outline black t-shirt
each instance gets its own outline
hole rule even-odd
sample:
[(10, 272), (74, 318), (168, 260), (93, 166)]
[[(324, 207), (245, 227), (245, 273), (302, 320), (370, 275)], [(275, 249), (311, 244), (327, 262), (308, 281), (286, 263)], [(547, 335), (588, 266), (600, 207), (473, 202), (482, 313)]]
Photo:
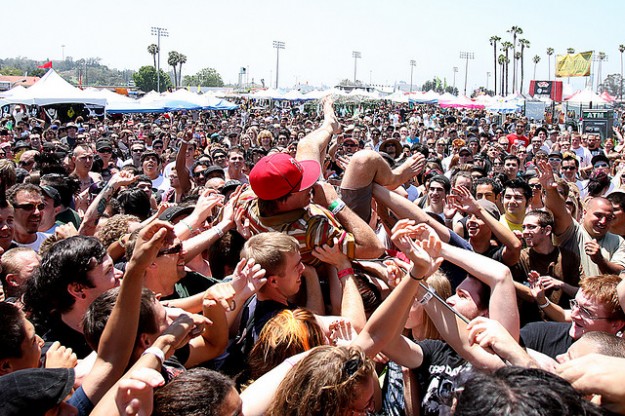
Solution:
[(46, 330), (41, 338), (47, 343), (42, 350), (42, 355), (44, 355), (48, 348), (53, 342), (58, 341), (64, 346), (68, 348), (72, 348), (78, 359), (82, 359), (89, 355), (92, 351), (85, 339), (84, 335), (68, 326), (59, 318), (54, 318), (48, 323), (47, 332)]
[(425, 340), (418, 343), (423, 352), (423, 363), (416, 371), (421, 393), (421, 415), (427, 416), (450, 415), (456, 388), (463, 385), (472, 367), (470, 363), (465, 360), (448, 344), (439, 340)]
[(521, 344), (527, 348), (532, 349), (555, 359), (557, 355), (565, 353), (574, 341), (569, 334), (571, 323), (555, 322), (533, 322), (524, 326), (520, 332), (520, 338)]
[(220, 282), (220, 281), (211, 277), (206, 277), (201, 274), (194, 271), (190, 271), (179, 281), (175, 284), (174, 293), (166, 297), (164, 297), (160, 300), (169, 300), (185, 298), (205, 291), (213, 285)]

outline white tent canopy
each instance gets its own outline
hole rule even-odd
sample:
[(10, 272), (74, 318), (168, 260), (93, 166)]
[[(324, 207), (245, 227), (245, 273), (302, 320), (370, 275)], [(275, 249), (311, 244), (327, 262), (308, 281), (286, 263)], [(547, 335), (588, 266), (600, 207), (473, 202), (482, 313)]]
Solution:
[(10, 103), (45, 106), (56, 104), (90, 104), (102, 106), (106, 105), (107, 99), (101, 97), (96, 94), (83, 91), (73, 86), (63, 79), (51, 68), (43, 77), (32, 86), (21, 91), (16, 92), (5, 100)]

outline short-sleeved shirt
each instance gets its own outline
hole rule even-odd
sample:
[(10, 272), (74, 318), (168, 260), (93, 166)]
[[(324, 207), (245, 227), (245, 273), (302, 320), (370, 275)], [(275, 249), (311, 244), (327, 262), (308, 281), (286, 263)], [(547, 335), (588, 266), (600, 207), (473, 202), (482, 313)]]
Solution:
[[(585, 243), (595, 240), (588, 233), (582, 225), (573, 220), (570, 226), (560, 235), (554, 237), (556, 244), (567, 250), (579, 253), (584, 274), (588, 277), (596, 276), (602, 274), (597, 264), (592, 261), (590, 257), (583, 252)], [(625, 266), (625, 240), (619, 236), (608, 232), (603, 238), (597, 239), (597, 243), (600, 245), (601, 253), (604, 258), (614, 263)]]
[(532, 322), (521, 328), (520, 335), (521, 344), (527, 348), (529, 348), (555, 359), (557, 355), (565, 353), (575, 340), (568, 334), (572, 323), (560, 322)]
[(314, 248), (330, 242), (335, 238), (339, 241), (341, 251), (351, 259), (355, 258), (355, 239), (353, 235), (345, 230), (342, 226), (334, 217), (331, 212), (317, 204), (310, 204), (305, 208), (291, 211), (268, 217), (262, 217), (259, 211), (257, 198), (253, 197), (244, 202), (248, 214), (250, 225), (250, 230), (254, 236), (263, 232), (283, 232), (293, 237), (298, 241), (303, 264), (318, 266), (321, 262), (310, 254)]
[(425, 340), (418, 343), (423, 352), (423, 361), (421, 366), (415, 370), (420, 388), (421, 396), (421, 415), (431, 416), (450, 415), (456, 388), (463, 385), (472, 368), (471, 364), (465, 360), (448, 344), (439, 340)]

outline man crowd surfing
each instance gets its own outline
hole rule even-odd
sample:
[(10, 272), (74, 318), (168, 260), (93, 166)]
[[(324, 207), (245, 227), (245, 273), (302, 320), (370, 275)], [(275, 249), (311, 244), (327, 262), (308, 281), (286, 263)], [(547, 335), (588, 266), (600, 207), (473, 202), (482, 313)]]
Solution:
[(497, 117), (482, 110), (439, 109), (436, 105), (379, 104), (348, 110), (327, 97), (315, 105), (296, 107), (259, 106), (243, 100), (238, 110), (225, 112), (196, 111), (45, 122), (29, 115), (19, 105), (0, 121), (0, 281), (0, 414), (5, 415), (545, 415), (625, 415), (625, 281), (625, 142), (619, 117), (612, 138), (532, 121), (520, 114)]

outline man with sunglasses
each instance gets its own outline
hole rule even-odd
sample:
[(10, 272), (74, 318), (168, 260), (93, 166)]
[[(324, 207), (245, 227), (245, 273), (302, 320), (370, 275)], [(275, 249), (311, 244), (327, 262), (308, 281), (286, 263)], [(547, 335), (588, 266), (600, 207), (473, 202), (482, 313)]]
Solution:
[(43, 193), (38, 185), (21, 183), (13, 186), (7, 190), (7, 198), (14, 209), (14, 243), (18, 246), (29, 247), (38, 252), (40, 246), (46, 238), (46, 235), (38, 231), (42, 218), (42, 213), (45, 207)]
[(541, 161), (537, 166), (540, 183), (546, 192), (545, 202), (546, 208), (554, 214), (554, 227), (555, 243), (561, 247), (579, 254), (585, 276), (596, 276), (602, 274), (619, 274), (625, 267), (625, 240), (616, 235), (609, 232), (610, 225), (614, 219), (613, 204), (605, 198), (597, 197), (589, 200), (583, 212), (581, 223), (576, 222), (567, 211), (565, 201), (558, 192), (551, 167), (547, 162)]

